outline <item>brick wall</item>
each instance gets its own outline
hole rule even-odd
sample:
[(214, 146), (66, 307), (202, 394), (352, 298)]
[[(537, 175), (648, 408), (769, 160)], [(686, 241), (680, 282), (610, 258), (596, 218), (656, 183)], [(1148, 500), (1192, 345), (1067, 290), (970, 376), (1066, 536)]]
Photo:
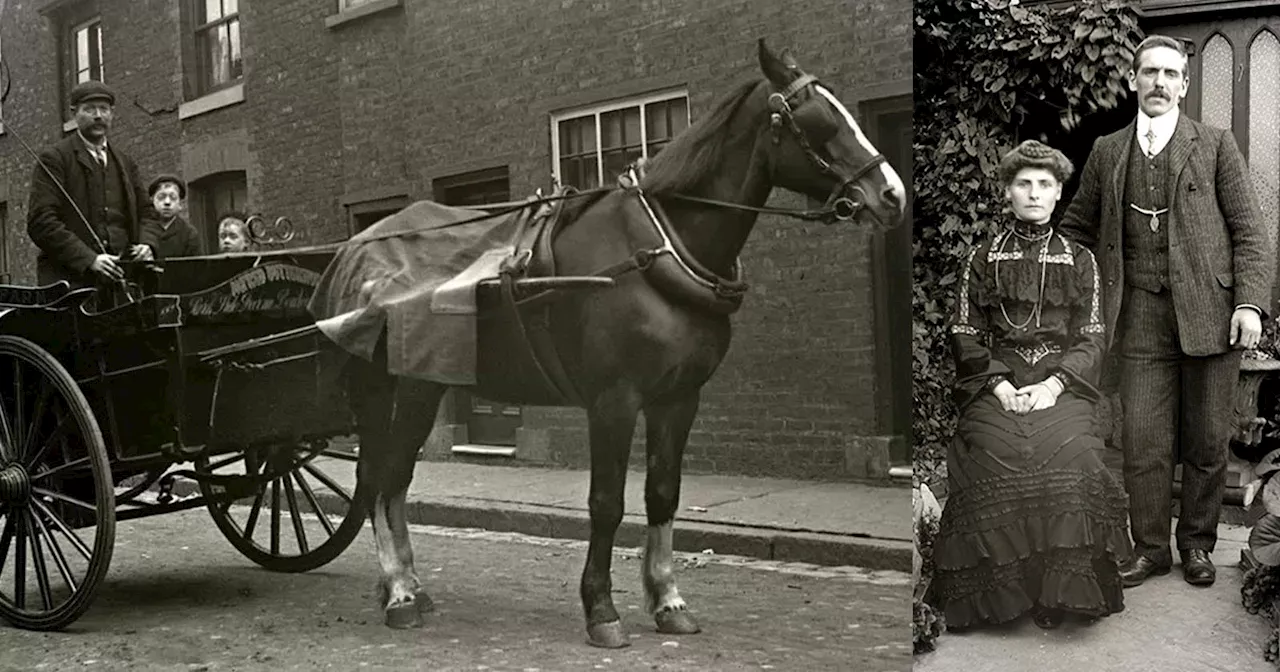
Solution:
[[(179, 122), (175, 110), (182, 91), (178, 10), (175, 0), (105, 1), (104, 47), (109, 81), (156, 114), (123, 104), (115, 141), (135, 155), (145, 175), (179, 168), (185, 147), (239, 131), (248, 133), (250, 208), (270, 218), (286, 214), (300, 229), (299, 243), (323, 242), (348, 236), (343, 194), (389, 192), (429, 199), (434, 178), (507, 164), (514, 198), (550, 184), (550, 112), (672, 86), (688, 87), (694, 121), (738, 82), (759, 77), (754, 40), (764, 35), (775, 49), (791, 46), (802, 66), (820, 76), (854, 111), (860, 101), (910, 90), (910, 1), (821, 0), (790, 6), (765, 0), (721, 0), (677, 2), (589, 0), (405, 0), (403, 6), (331, 28), (325, 26), (337, 3), (308, 0), (241, 2), (246, 79), (244, 103)], [(690, 470), (858, 477), (868, 470), (856, 445), (877, 433), (873, 296), (870, 233), (763, 217), (743, 254), (753, 290), (735, 321), (734, 345), (707, 390), (687, 455)], [(53, 31), (28, 1), (11, 0), (2, 36), (14, 69), (15, 91), (5, 114), (37, 145), (58, 138)], [(584, 414), (577, 410), (529, 408), (524, 423), (550, 436), (546, 461), (585, 464)], [(22, 242), (29, 161), (7, 136), (0, 136), (0, 184), (8, 183), (10, 227)], [(28, 245), (12, 254), (32, 278), (33, 252)], [(804, 205), (794, 196), (777, 193), (772, 205)]]

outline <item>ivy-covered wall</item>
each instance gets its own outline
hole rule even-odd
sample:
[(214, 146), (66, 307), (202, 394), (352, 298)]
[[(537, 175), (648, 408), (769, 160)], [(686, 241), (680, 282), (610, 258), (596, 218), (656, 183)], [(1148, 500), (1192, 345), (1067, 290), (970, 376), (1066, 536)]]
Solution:
[[(1008, 0), (916, 0), (914, 47), (914, 180), (913, 347), (915, 467), (917, 479), (936, 484), (944, 475), (945, 447), (952, 437), (956, 415), (950, 396), (954, 372), (946, 326), (954, 304), (958, 272), (966, 252), (992, 234), (1005, 206), (994, 175), (1000, 157), (1024, 139), (1036, 138), (1065, 151), (1081, 169), (1092, 143), (1080, 139), (1097, 137), (1099, 127), (1113, 126), (1117, 115), (1131, 116), (1132, 104), (1125, 77), (1141, 34), (1132, 2), (1101, 0), (1071, 3), (1063, 8), (1011, 6)], [(1059, 209), (1064, 208), (1075, 185), (1070, 182)]]

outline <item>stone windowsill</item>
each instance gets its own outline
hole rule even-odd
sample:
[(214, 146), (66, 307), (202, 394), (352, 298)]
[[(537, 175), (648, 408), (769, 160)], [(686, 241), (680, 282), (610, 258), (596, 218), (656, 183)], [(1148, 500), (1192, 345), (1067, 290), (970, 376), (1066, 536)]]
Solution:
[(196, 99), (184, 102), (179, 106), (178, 115), (179, 119), (187, 119), (219, 109), (244, 102), (244, 86), (242, 82), (233, 86), (219, 90)]
[(344, 10), (325, 18), (325, 26), (329, 29), (334, 29), (340, 26), (364, 17), (402, 6), (404, 0), (375, 0), (371, 2), (349, 9)]
[(67, 133), (75, 131), (77, 128), (77, 124), (74, 118), (69, 120), (64, 121), (62, 128), (63, 132)]

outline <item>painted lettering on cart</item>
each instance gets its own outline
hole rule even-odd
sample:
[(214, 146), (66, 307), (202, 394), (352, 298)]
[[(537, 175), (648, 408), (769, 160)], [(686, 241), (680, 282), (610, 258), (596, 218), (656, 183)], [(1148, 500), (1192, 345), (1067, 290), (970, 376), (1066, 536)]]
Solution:
[(259, 312), (285, 312), (304, 311), (320, 278), (319, 274), (308, 269), (282, 264), (270, 264), (248, 270), (209, 290), (184, 297), (184, 312), (191, 316), (209, 316)]

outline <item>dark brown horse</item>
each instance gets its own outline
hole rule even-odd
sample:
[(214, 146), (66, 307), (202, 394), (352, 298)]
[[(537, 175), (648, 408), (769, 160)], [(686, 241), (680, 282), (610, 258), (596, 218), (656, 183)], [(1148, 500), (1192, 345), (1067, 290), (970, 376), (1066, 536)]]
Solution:
[[(677, 589), (672, 560), (672, 527), (680, 492), (682, 455), (699, 406), (700, 390), (717, 369), (730, 343), (729, 316), (675, 301), (636, 272), (618, 277), (615, 287), (572, 296), (556, 305), (551, 328), (566, 371), (582, 397), (589, 421), (590, 463), (590, 542), (580, 587), (590, 644), (607, 647), (627, 646), (611, 593), (611, 548), (624, 511), (624, 484), (637, 416), (643, 409), (647, 425), (645, 500), (649, 529), (641, 572), (647, 605), (661, 633), (695, 633), (700, 630)], [(765, 78), (736, 88), (652, 160), (640, 187), (667, 214), (672, 227), (696, 262), (721, 277), (729, 276), (762, 207), (775, 186), (825, 200), (833, 217), (886, 227), (899, 223), (905, 200), (903, 184), (835, 96), (785, 54), (778, 58), (760, 41), (759, 63)], [(420, 613), (430, 604), (415, 573), (405, 514), (405, 498), (418, 449), (429, 436), (445, 385), (389, 375), (382, 357), (372, 362), (352, 357), (348, 388), (360, 435), (359, 490), (371, 507), (388, 626), (409, 627), (422, 624)], [(589, 275), (633, 254), (623, 224), (647, 213), (635, 191), (616, 190), (584, 198), (570, 209), (573, 218), (553, 242), (558, 274)]]

